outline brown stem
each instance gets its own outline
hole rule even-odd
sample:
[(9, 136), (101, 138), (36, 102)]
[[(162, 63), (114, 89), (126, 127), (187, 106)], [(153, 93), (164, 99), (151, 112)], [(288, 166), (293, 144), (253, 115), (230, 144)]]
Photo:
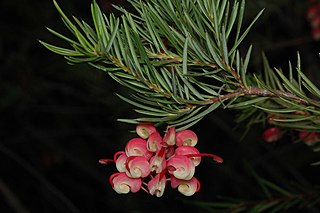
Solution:
[(298, 103), (306, 105), (314, 105), (314, 103), (318, 103), (318, 101), (314, 100), (308, 101), (301, 98), (291, 93), (278, 90), (276, 90), (270, 91), (262, 88), (254, 87), (249, 87), (245, 88), (240, 88), (236, 90), (233, 92), (229, 93), (210, 99), (210, 101), (214, 103), (220, 101), (220, 102), (226, 100), (232, 99), (241, 96), (251, 96), (270, 97), (278, 97), (280, 96), (288, 98), (293, 100)]

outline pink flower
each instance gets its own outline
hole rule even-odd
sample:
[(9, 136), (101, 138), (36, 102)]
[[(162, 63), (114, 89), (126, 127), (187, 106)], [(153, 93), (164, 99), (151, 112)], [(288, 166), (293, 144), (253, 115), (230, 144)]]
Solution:
[(191, 130), (183, 130), (181, 131), (176, 133), (176, 145), (179, 146), (195, 146), (197, 144), (198, 140), (197, 135)]
[(193, 176), (195, 172), (195, 167), (192, 161), (188, 157), (181, 155), (176, 155), (167, 161), (168, 173), (179, 179), (188, 180), (190, 180)]
[(146, 144), (147, 144), (146, 140), (139, 138), (133, 138), (135, 139), (131, 139), (127, 144), (125, 148), (125, 151), (128, 157), (131, 156), (143, 156), (148, 159), (150, 159), (152, 155), (152, 153), (151, 152), (147, 150)]
[(140, 190), (140, 189), (142, 185), (142, 181), (141, 179), (133, 178), (128, 177), (124, 172), (120, 172), (122, 173), (116, 173), (110, 176), (109, 181), (111, 185), (116, 192), (120, 194), (126, 194), (130, 192), (130, 191), (134, 193)]
[(177, 188), (178, 186), (178, 191), (184, 195), (187, 196), (192, 196), (192, 195), (200, 190), (200, 182), (194, 177), (193, 177), (189, 180), (184, 180), (178, 179), (173, 176), (172, 175), (170, 179), (171, 183), (171, 187), (173, 188)]
[(165, 145), (171, 146), (175, 145), (176, 141), (176, 131), (174, 127), (170, 127), (172, 128), (169, 128), (166, 134), (164, 135), (163, 142), (167, 144)]
[(159, 173), (161, 174), (158, 174), (149, 181), (147, 185), (148, 186), (148, 190), (151, 195), (156, 195), (156, 197), (161, 197), (163, 195), (166, 185), (166, 178), (164, 174), (163, 173)]
[(148, 161), (145, 157), (139, 156), (132, 156), (127, 158), (126, 165), (127, 170), (126, 171), (127, 176), (134, 178), (143, 178), (147, 177), (150, 173), (150, 165)]
[(157, 131), (153, 124), (151, 123), (141, 123), (136, 126), (136, 132), (141, 138), (146, 139), (153, 133)]

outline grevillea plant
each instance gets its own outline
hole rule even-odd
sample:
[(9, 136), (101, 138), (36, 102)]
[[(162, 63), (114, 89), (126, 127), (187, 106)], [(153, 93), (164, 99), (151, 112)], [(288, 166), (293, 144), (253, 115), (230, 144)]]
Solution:
[(137, 124), (136, 132), (140, 137), (129, 140), (124, 151), (115, 152), (113, 159), (101, 159), (99, 162), (103, 164), (107, 164), (111, 162), (115, 163), (118, 172), (110, 176), (109, 181), (114, 190), (120, 194), (125, 194), (131, 192), (135, 193), (141, 189), (149, 194), (154, 195), (158, 197), (162, 196), (169, 182), (172, 188), (177, 188), (179, 192), (186, 196), (190, 196), (200, 190), (200, 183), (196, 177), (194, 177), (195, 169), (200, 163), (203, 156), (211, 157), (215, 161), (219, 163), (223, 162), (222, 158), (214, 154), (202, 153), (194, 147), (198, 141), (197, 135), (192, 130), (184, 130), (177, 132), (174, 127), (169, 128), (162, 138), (160, 134), (156, 129), (153, 124), (149, 123)]
[[(298, 53), (296, 67), (289, 62), (288, 71), (277, 68), (271, 68), (266, 56), (262, 54), (263, 72), (252, 72), (249, 65), (253, 46), (239, 48), (246, 36), (263, 12), (258, 12), (251, 22), (244, 22), (245, 1), (209, 0), (129, 0), (133, 13), (121, 7), (115, 6), (122, 15), (104, 14), (94, 0), (91, 7), (93, 24), (91, 25), (75, 17), (69, 19), (56, 2), (54, 3), (64, 23), (72, 34), (71, 38), (48, 28), (50, 32), (67, 43), (70, 47), (60, 47), (41, 41), (44, 46), (53, 52), (62, 55), (71, 64), (87, 64), (106, 73), (113, 79), (128, 89), (130, 96), (117, 95), (123, 100), (132, 105), (139, 116), (133, 118), (119, 119), (119, 121), (137, 125), (137, 132), (140, 137), (129, 141), (124, 151), (117, 152), (112, 160), (104, 159), (99, 162), (104, 163), (114, 162), (118, 172), (110, 176), (110, 183), (118, 193), (136, 192), (141, 189), (153, 195), (161, 196), (169, 181), (172, 188), (176, 188), (185, 195), (191, 195), (199, 190), (200, 184), (194, 176), (195, 169), (202, 156), (211, 156), (217, 163), (223, 160), (215, 155), (200, 153), (195, 147), (196, 135), (188, 129), (218, 108), (235, 110), (239, 112), (236, 121), (244, 124), (248, 130), (252, 124), (266, 124), (270, 126), (262, 136), (268, 142), (277, 142), (288, 130), (298, 133), (296, 138), (310, 145), (315, 151), (319, 151), (320, 113), (320, 89), (303, 73)], [(163, 126), (168, 130), (162, 138), (154, 126)], [(311, 20), (318, 16), (313, 13), (308, 13)], [(264, 209), (275, 207), (266, 205)]]

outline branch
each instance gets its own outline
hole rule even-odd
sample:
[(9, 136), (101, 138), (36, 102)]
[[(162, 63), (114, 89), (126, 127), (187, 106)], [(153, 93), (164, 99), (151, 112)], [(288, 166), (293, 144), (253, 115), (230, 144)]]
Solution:
[(300, 104), (307, 105), (316, 105), (313, 103), (317, 103), (320, 104), (320, 102), (316, 100), (310, 100), (308, 101), (301, 98), (291, 93), (278, 90), (274, 90), (270, 91), (269, 90), (257, 87), (248, 87), (246, 88), (240, 88), (236, 90), (233, 92), (229, 93), (210, 99), (212, 103), (219, 102), (232, 99), (237, 97), (244, 96), (251, 96), (270, 97), (277, 97), (282, 96), (293, 100)]

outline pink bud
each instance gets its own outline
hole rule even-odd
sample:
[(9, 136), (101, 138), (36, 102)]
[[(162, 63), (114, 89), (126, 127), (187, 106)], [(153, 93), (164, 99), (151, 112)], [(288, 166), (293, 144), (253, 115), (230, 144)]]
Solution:
[(167, 161), (167, 166), (168, 172), (176, 177), (176, 178), (186, 180), (190, 180), (193, 176), (195, 172), (195, 167), (193, 163), (188, 157), (181, 155), (176, 155)]
[(189, 157), (191, 159), (194, 165), (194, 166), (198, 166), (200, 164), (201, 160), (201, 156), (199, 150), (192, 146), (181, 146), (175, 149), (175, 155), (185, 155), (183, 156), (189, 155), (193, 157), (186, 156)]
[(169, 146), (171, 146), (175, 145), (176, 141), (176, 131), (174, 127), (170, 127), (172, 128), (169, 128), (167, 132), (164, 136), (163, 141), (165, 143)]
[(152, 195), (156, 195), (156, 197), (161, 197), (163, 195), (166, 185), (166, 178), (164, 174), (163, 173), (159, 173), (161, 174), (158, 174), (154, 177), (148, 182), (148, 189), (150, 194)]
[(152, 152), (157, 152), (155, 151), (160, 150), (161, 146), (162, 139), (159, 133), (157, 132), (153, 132), (149, 137), (147, 141), (147, 149)]
[(147, 144), (146, 140), (139, 138), (133, 138), (135, 139), (131, 139), (127, 144), (125, 148), (125, 153), (126, 151), (127, 156), (143, 156), (148, 159), (150, 159), (153, 154), (149, 151), (147, 149)]
[(195, 193), (199, 191), (200, 187), (200, 182), (194, 177), (193, 177), (189, 180), (184, 180), (178, 179), (173, 176), (172, 175), (170, 180), (171, 182), (171, 187), (173, 188), (177, 188), (178, 186), (178, 191), (184, 195), (187, 196), (191, 196)]
[(136, 126), (136, 132), (141, 138), (146, 139), (152, 134), (152, 133), (157, 131), (155, 127), (154, 127), (152, 123), (141, 123)]
[(150, 173), (150, 165), (148, 161), (145, 157), (139, 156), (130, 156), (132, 157), (128, 157), (126, 164), (127, 170), (126, 172), (127, 176), (134, 178), (142, 178), (147, 177)]
[(191, 130), (183, 130), (181, 131), (176, 133), (176, 145), (179, 146), (195, 146), (197, 144), (198, 140), (197, 135)]
[(124, 172), (120, 172), (122, 173), (116, 173), (110, 176), (109, 181), (115, 191), (120, 194), (126, 194), (130, 192), (130, 191), (134, 193), (140, 190), (140, 189), (142, 185), (142, 180), (137, 178), (131, 178), (127, 176)]

